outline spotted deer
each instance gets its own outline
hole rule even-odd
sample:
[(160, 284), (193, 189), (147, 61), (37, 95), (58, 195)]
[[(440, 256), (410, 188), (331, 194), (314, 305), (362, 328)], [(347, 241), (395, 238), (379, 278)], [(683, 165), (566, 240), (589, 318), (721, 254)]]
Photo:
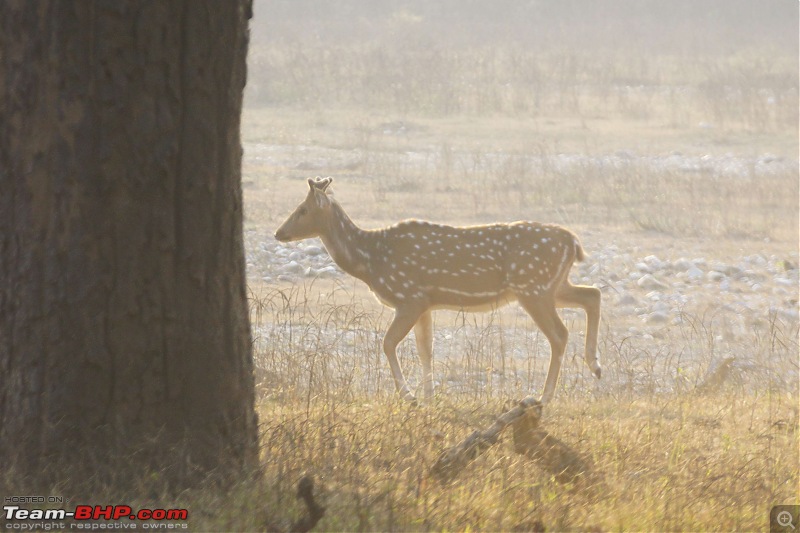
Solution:
[(586, 312), (585, 361), (595, 376), (600, 379), (601, 369), (596, 353), (600, 311), (600, 291), (595, 287), (570, 284), (568, 274), (573, 262), (584, 260), (584, 252), (576, 235), (561, 226), (524, 221), (462, 227), (456, 227), (415, 220), (407, 220), (383, 229), (362, 230), (352, 221), (330, 192), (331, 178), (308, 180), (309, 190), (307, 196), (275, 233), (276, 239), (283, 242), (319, 237), (336, 264), (345, 272), (365, 282), (381, 303), (395, 310), (395, 314), (383, 340), (383, 348), (391, 369), (397, 391), (405, 400), (415, 401), (397, 358), (396, 348), (413, 327), (423, 372), (424, 397), (429, 400), (433, 395), (432, 352), (433, 336), (431, 311), (438, 309), (486, 311), (517, 301), (533, 319), (549, 341), (552, 355), (541, 401), (546, 404), (553, 398), (569, 333), (555, 308), (578, 307)]

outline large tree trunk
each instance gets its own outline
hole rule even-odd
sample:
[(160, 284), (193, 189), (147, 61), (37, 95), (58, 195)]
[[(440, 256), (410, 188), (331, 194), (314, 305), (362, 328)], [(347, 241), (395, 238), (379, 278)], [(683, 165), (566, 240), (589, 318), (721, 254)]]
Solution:
[(173, 467), (180, 452), (180, 479), (188, 470), (210, 473), (222, 465), (240, 467), (257, 461), (257, 435), (243, 253), (239, 129), (251, 0), (134, 1), (4, 0), (0, 4), (0, 470), (14, 462), (21, 473), (41, 472), (42, 466), (108, 458), (134, 453), (155, 468)]

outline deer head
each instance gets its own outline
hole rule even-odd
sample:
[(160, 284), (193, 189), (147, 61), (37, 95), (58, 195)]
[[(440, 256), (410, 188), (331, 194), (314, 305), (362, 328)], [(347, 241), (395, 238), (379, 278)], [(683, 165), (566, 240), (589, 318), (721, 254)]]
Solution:
[(333, 180), (332, 177), (320, 178), (308, 179), (309, 191), (305, 198), (275, 233), (275, 237), (278, 241), (287, 242), (305, 239), (319, 236), (326, 223), (331, 206), (331, 201), (326, 192)]

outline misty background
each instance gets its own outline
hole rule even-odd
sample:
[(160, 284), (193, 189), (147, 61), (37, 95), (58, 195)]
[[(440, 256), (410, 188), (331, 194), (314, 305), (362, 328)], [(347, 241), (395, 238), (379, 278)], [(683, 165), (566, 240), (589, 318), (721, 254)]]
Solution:
[[(246, 102), (248, 106), (365, 106), (404, 113), (533, 115), (553, 112), (577, 114), (616, 113), (647, 120), (655, 113), (633, 99), (639, 98), (692, 109), (674, 115), (676, 125), (690, 125), (698, 108), (707, 107), (716, 120), (749, 120), (751, 128), (792, 127), (797, 125), (798, 3), (790, 1), (756, 2), (745, 0), (723, 1), (716, 0), (663, 2), (650, 0), (584, 1), (438, 1), (375, 2), (356, 0), (340, 2), (257, 0), (254, 5)], [(764, 102), (750, 101), (753, 92), (762, 94)]]

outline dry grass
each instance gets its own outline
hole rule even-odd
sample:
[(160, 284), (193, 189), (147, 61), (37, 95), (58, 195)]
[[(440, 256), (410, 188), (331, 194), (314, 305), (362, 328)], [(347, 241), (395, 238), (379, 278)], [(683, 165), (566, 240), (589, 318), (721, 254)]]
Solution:
[[(543, 427), (592, 467), (584, 475), (565, 483), (530, 459), (515, 454), (509, 433), (451, 482), (444, 485), (428, 474), (440, 452), (476, 429), (486, 427), (509, 403), (542, 383), (547, 347), (528, 323), (516, 326), (509, 310), (477, 317), (469, 324), (461, 314), (443, 313), (438, 319), (437, 353), (447, 353), (447, 344), (469, 339), (461, 358), (440, 358), (434, 372), (444, 381), (434, 404), (413, 407), (396, 399), (378, 344), (387, 316), (368, 307), (337, 281), (281, 289), (266, 288), (251, 294), (257, 374), (263, 478), (247, 480), (223, 493), (210, 488), (174, 496), (158, 490), (158, 472), (145, 476), (141, 491), (120, 498), (133, 507), (188, 507), (192, 531), (262, 531), (266, 525), (287, 525), (305, 512), (294, 496), (297, 482), (305, 472), (317, 478), (319, 500), (328, 509), (318, 528), (323, 531), (487, 530), (491, 531), (638, 530), (764, 530), (771, 504), (795, 501), (800, 478), (798, 464), (798, 383), (787, 376), (797, 373), (798, 326), (775, 319), (757, 328), (728, 352), (751, 362), (712, 387), (699, 387), (718, 355), (712, 344), (721, 327), (709, 317), (694, 317), (664, 337), (649, 339), (624, 336), (607, 324), (602, 336), (604, 381), (595, 383), (579, 358), (580, 339), (572, 335), (556, 400), (545, 412)], [(421, 382), (409, 340), (401, 346), (401, 358), (413, 383)], [(498, 356), (509, 349), (503, 345), (527, 346), (530, 353), (509, 353), (501, 366)], [(98, 487), (97, 493), (113, 498), (111, 489)], [(529, 357), (539, 368), (524, 368)]]
[[(428, 472), (442, 450), (489, 423), (507, 407), (507, 399), (522, 396), (525, 389), (491, 387), (494, 354), (502, 351), (492, 321), (488, 316), (471, 335), (481, 348), (452, 365), (472, 366), (472, 383), (460, 387), (444, 385), (434, 404), (413, 408), (395, 399), (377, 347), (383, 317), (365, 309), (343, 291), (318, 300), (293, 289), (253, 295), (254, 323), (261, 336), (256, 341), (264, 481), (246, 484), (220, 501), (195, 525), (205, 529), (257, 529), (264, 521), (289, 520), (302, 514), (302, 505), (293, 498), (294, 486), (303, 473), (312, 473), (321, 484), (320, 498), (328, 510), (318, 528), (339, 531), (474, 530), (531, 530), (542, 525), (549, 530), (763, 530), (771, 504), (794, 501), (798, 485), (798, 383), (784, 380), (788, 371), (796, 371), (797, 327), (774, 321), (742, 342), (737, 356), (749, 358), (753, 364), (706, 391), (700, 385), (714, 356), (702, 324), (688, 322), (668, 340), (622, 339), (609, 329), (604, 336), (604, 385), (593, 384), (578, 357), (567, 360), (557, 400), (545, 411), (543, 427), (591, 465), (591, 472), (565, 483), (530, 459), (514, 454), (510, 433), (448, 485), (437, 482)], [(403, 345), (405, 367), (418, 383), (418, 370), (408, 357), (412, 343)], [(453, 313), (440, 322), (440, 329), (456, 329), (459, 317)], [(500, 334), (515, 343), (523, 332), (512, 329)], [(693, 360), (678, 352), (693, 351)]]
[(726, 55), (654, 56), (632, 49), (617, 51), (581, 49), (535, 48), (510, 43), (453, 47), (428, 43), (417, 45), (389, 41), (346, 43), (297, 39), (293, 42), (279, 41), (253, 45), (249, 59), (255, 73), (248, 88), (248, 102), (257, 105), (301, 106), (308, 109), (367, 107), (405, 115), (423, 115), (440, 117), (505, 115), (518, 117), (567, 116), (582, 120), (617, 117), (639, 123), (688, 128), (702, 122), (721, 128), (744, 128), (755, 131), (791, 130), (797, 123), (797, 67), (790, 56), (774, 55), (771, 49)]
[(772, 395), (770, 402), (756, 396), (727, 392), (700, 398), (671, 395), (621, 402), (611, 399), (563, 399), (546, 414), (546, 429), (593, 462), (596, 482), (561, 484), (531, 461), (514, 454), (510, 441), (502, 441), (449, 485), (440, 485), (428, 476), (428, 470), (442, 449), (489, 421), (502, 410), (500, 404), (446, 398), (432, 408), (414, 409), (393, 403), (316, 402), (310, 410), (303, 400), (261, 410), (265, 421), (264, 454), (273, 495), (282, 495), (264, 503), (277, 514), (287, 507), (285, 499), (302, 472), (315, 472), (326, 488), (324, 499), (329, 513), (320, 526), (322, 530), (512, 530), (539, 521), (550, 530), (581, 529), (612, 530), (753, 530), (763, 528), (770, 502), (792, 501), (798, 484), (796, 466), (797, 434), (794, 398), (789, 394)]

